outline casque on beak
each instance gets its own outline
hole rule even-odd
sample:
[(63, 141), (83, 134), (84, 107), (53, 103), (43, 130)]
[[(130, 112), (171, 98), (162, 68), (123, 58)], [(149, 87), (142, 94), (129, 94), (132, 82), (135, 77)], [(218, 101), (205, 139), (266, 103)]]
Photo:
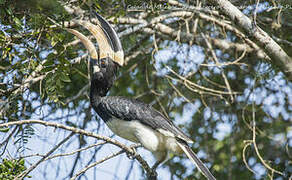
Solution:
[[(80, 40), (88, 51), (92, 60), (96, 60), (104, 58), (109, 58), (121, 66), (123, 66), (124, 62), (124, 54), (120, 40), (116, 32), (108, 22), (102, 17), (98, 14), (96, 12), (97, 21), (97, 25), (93, 24), (90, 22), (82, 20), (72, 20), (76, 23), (82, 26), (88, 30), (90, 31), (90, 32), (95, 38), (98, 44), (99, 48), (99, 54), (98, 54), (94, 44), (84, 35), (78, 31), (73, 29), (67, 28), (65, 29), (69, 32), (73, 34), (78, 38), (80, 39)], [(97, 72), (99, 71), (99, 67), (94, 67), (92, 71)]]

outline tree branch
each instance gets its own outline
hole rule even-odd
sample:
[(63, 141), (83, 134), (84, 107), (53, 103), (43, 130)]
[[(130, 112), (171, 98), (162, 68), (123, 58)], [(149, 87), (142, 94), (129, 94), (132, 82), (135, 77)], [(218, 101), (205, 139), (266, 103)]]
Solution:
[[(109, 143), (117, 146), (124, 150), (127, 153), (131, 154), (135, 154), (136, 153), (133, 149), (132, 147), (129, 147), (123, 144), (118, 141), (108, 137), (99, 135), (92, 132), (89, 132), (85, 130), (68, 126), (62, 124), (51, 122), (44, 121), (40, 120), (19, 120), (21, 121), (17, 121), (5, 123), (0, 124), (0, 128), (5, 127), (16, 125), (31, 124), (39, 124), (44, 126), (48, 126), (62, 129), (73, 132), (74, 133), (85, 135), (91, 137), (108, 142)], [(141, 165), (146, 172), (147, 176), (154, 180), (157, 178), (157, 173), (153, 170), (150, 167), (146, 161), (138, 154), (133, 157), (141, 164)]]
[(29, 169), (26, 170), (20, 174), (14, 179), (18, 180), (21, 180), (25, 178), (23, 177), (25, 177), (34, 169), (49, 156), (57, 149), (68, 140), (72, 137), (74, 133), (73, 132), (69, 134), (71, 135), (69, 135), (55, 146), (43, 157), (29, 168)]
[(272, 61), (272, 63), (276, 65), (286, 76), (291, 82), (292, 80), (292, 60), (280, 46), (264, 31), (259, 27), (255, 25), (252, 21), (237, 8), (231, 3), (227, 0), (207, 0), (209, 1), (218, 6), (220, 6), (218, 8), (230, 18), (235, 24), (241, 28), (247, 33), (249, 37), (253, 38), (256, 42), (270, 57)]

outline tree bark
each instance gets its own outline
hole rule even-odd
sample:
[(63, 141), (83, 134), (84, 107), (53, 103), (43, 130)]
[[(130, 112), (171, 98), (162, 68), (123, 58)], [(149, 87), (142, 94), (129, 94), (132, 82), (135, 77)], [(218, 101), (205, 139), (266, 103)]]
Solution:
[(227, 0), (207, 0), (210, 2), (214, 5), (216, 5), (218, 9), (229, 17), (236, 25), (242, 29), (247, 33), (248, 37), (255, 41), (267, 54), (271, 59), (271, 64), (272, 64), (278, 67), (285, 75), (289, 81), (292, 81), (292, 60), (282, 48), (264, 31), (259, 27), (254, 24), (247, 16), (243, 14), (240, 10)]

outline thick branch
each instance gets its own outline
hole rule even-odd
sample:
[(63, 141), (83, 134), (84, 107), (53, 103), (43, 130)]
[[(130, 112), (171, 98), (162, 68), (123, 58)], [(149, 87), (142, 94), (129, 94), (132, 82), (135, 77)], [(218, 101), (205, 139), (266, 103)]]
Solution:
[(292, 60), (280, 46), (264, 31), (259, 27), (253, 24), (253, 22), (238, 9), (231, 3), (229, 1), (225, 0), (208, 0), (211, 2), (215, 5), (219, 6), (220, 10), (228, 16), (235, 24), (241, 28), (247, 33), (249, 37), (251, 37), (256, 40), (257, 44), (270, 56), (272, 60), (272, 64), (275, 64), (286, 76), (291, 82), (292, 80)]
[[(220, 21), (215, 18), (199, 13), (199, 17), (207, 21), (215, 23), (237, 34), (249, 42), (245, 43), (233, 43), (223, 39), (210, 38), (211, 43), (216, 47), (224, 51), (233, 51), (235, 50), (241, 52), (245, 51), (248, 53), (253, 53), (257, 57), (265, 60), (270, 61), (270, 59), (262, 49), (261, 49), (255, 44), (246, 38), (244, 38), (244, 34), (235, 28), (228, 24), (224, 22)], [(121, 17), (116, 19), (118, 23), (125, 24), (136, 24), (133, 27), (119, 33), (120, 37), (134, 33), (143, 29), (146, 34), (144, 26), (145, 27), (151, 26), (153, 30), (153, 28), (158, 32), (171, 38), (176, 38), (178, 35), (177, 30), (172, 28), (171, 27), (159, 22), (165, 18), (174, 17), (179, 17), (183, 18), (192, 16), (192, 12), (180, 11), (170, 15), (157, 18), (157, 20), (153, 19), (150, 23), (144, 20), (140, 20), (132, 18), (123, 18)], [(193, 39), (195, 43), (199, 45), (205, 45), (205, 41), (203, 38), (187, 32), (180, 32), (180, 38), (181, 42), (188, 42)], [(151, 30), (150, 34), (154, 34)]]

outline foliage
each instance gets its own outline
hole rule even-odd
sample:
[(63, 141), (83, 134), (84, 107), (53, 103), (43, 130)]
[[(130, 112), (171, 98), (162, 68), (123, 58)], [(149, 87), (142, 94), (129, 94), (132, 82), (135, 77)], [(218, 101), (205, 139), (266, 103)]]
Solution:
[(3, 159), (0, 165), (0, 179), (13, 180), (17, 175), (26, 170), (25, 164), (25, 160), (23, 159), (16, 160), (12, 159), (13, 160)]
[[(118, 72), (118, 79), (109, 94), (133, 97), (150, 104), (174, 121), (195, 141), (193, 148), (209, 166), (217, 179), (258, 179), (263, 178), (286, 179), (292, 174), (291, 163), (291, 151), (292, 83), (286, 78), (278, 67), (262, 56), (250, 44), (254, 39), (244, 39), (238, 32), (244, 33), (226, 16), (219, 13), (216, 8), (209, 12), (211, 5), (202, 1), (201, 7), (206, 7), (199, 11), (203, 16), (193, 9), (188, 9), (170, 2), (156, 1), (151, 2), (114, 0), (108, 1), (61, 1), (53, 0), (39, 1), (35, 0), (19, 1), (0, 0), (0, 122), (5, 123), (19, 120), (36, 119), (56, 122), (100, 133), (101, 122), (89, 105), (88, 92), (89, 85), (86, 52), (82, 44), (73, 42), (77, 39), (63, 29), (67, 22), (75, 18), (92, 18), (91, 11), (97, 11), (112, 22), (120, 34), (125, 34), (121, 38), (124, 49), (129, 60)], [(2, 137), (0, 146), (3, 151), (0, 177), (6, 172), (7, 178), (14, 176), (25, 170), (24, 160), (7, 160), (7, 150), (17, 144), (15, 156), (40, 153), (36, 147), (27, 147), (27, 143), (37, 137), (42, 137), (47, 130), (35, 131), (32, 125), (0, 129)], [(266, 32), (291, 56), (291, 15), (289, 8), (289, 1), (260, 1), (261, 7), (269, 7), (258, 11), (256, 24)], [(166, 170), (173, 179), (205, 179), (200, 173), (184, 164), (186, 157), (173, 157), (166, 165)], [(150, 22), (157, 17), (181, 11), (193, 12), (192, 16), (170, 17), (156, 23), (148, 25), (138, 31), (126, 35), (126, 31), (142, 24), (120, 23), (120, 19), (126, 17)], [(81, 158), (87, 152), (80, 152), (77, 156), (70, 159), (75, 164), (64, 176), (72, 176), (77, 170), (92, 162), (102, 147), (90, 151), (88, 161)], [(254, 19), (255, 1), (231, 1), (250, 18)], [(92, 142), (86, 137), (80, 136), (73, 142), (67, 142), (66, 147), (82, 148)], [(64, 6), (81, 8), (84, 12), (80, 14), (67, 12)], [(271, 167), (285, 174), (276, 174), (263, 165), (261, 157)], [(158, 28), (159, 23), (167, 26), (175, 31), (171, 34)], [(228, 48), (218, 45), (217, 40), (226, 40), (227, 45), (238, 45)], [(178, 1), (187, 7), (201, 5), (186, 1)], [(256, 153), (252, 134), (256, 133), (256, 144), (261, 156)], [(43, 143), (50, 144), (52, 148), (55, 143), (48, 136)], [(52, 171), (58, 175), (61, 167), (61, 162)], [(88, 35), (87, 31), (77, 26), (71, 26)], [(54, 134), (62, 134), (62, 130), (57, 129)], [(238, 31), (227, 28), (229, 24)], [(221, 25), (216, 23), (216, 19), (225, 24)], [(243, 46), (247, 47), (244, 51), (239, 48)], [(257, 123), (253, 132), (253, 122)], [(209, 40), (211, 48), (206, 45)], [(214, 53), (218, 61), (214, 60)], [(192, 36), (187, 36), (188, 31)], [(81, 60), (75, 59), (81, 56)], [(5, 141), (8, 136), (9, 141)]]

